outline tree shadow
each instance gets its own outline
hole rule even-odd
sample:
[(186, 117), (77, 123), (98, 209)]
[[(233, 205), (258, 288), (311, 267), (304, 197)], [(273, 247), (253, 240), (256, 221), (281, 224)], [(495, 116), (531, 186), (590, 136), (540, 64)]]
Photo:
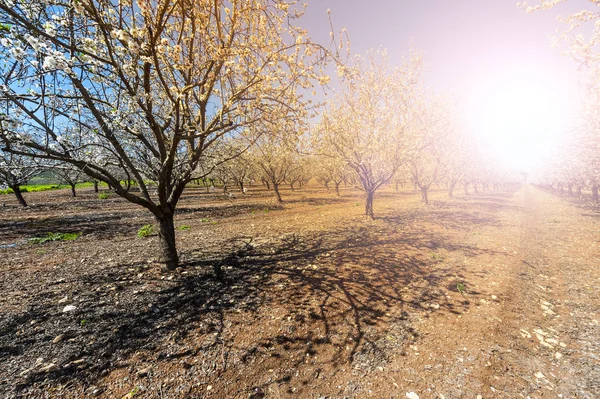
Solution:
[[(160, 274), (143, 262), (82, 271), (59, 280), (54, 287), (44, 287), (32, 293), (34, 304), (24, 313), (5, 315), (0, 322), (0, 362), (6, 365), (0, 384), (0, 392), (14, 392), (25, 395), (32, 390), (76, 381), (84, 387), (93, 385), (101, 377), (121, 368), (136, 376), (132, 357), (149, 362), (178, 362), (194, 358), (196, 363), (185, 363), (189, 373), (207, 372), (198, 365), (212, 363), (210, 374), (223, 375), (260, 357), (282, 371), (279, 380), (291, 380), (294, 368), (307, 363), (316, 370), (326, 364), (337, 366), (345, 364), (367, 372), (386, 363), (393, 352), (402, 353), (406, 345), (419, 336), (412, 322), (417, 313), (440, 312), (460, 313), (470, 306), (469, 301), (448, 299), (457, 294), (456, 281), (468, 282), (460, 268), (432, 258), (425, 248), (459, 251), (467, 256), (476, 256), (486, 251), (457, 243), (442, 235), (417, 229), (398, 231), (395, 226), (400, 220), (389, 219), (387, 224), (325, 231), (315, 235), (290, 234), (276, 238), (253, 239), (241, 236), (218, 249), (190, 251), (184, 254), (186, 270), (167, 276)], [(244, 346), (230, 337), (231, 324), (240, 322), (240, 316), (255, 335)], [(40, 357), (57, 365), (58, 369), (46, 373), (33, 369), (23, 374), (24, 369), (34, 366)], [(278, 327), (268, 329), (262, 316), (271, 310), (278, 309)], [(217, 262), (225, 274), (217, 279), (211, 269)], [(62, 307), (72, 302), (77, 306), (76, 310), (64, 313)], [(62, 305), (55, 300), (64, 295), (70, 299)], [(64, 337), (57, 343), (51, 342), (62, 333)]]

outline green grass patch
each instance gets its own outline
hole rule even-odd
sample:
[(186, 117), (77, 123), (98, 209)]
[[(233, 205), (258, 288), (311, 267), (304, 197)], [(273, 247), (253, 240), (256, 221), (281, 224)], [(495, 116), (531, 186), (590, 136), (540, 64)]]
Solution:
[(191, 228), (189, 225), (182, 225), (178, 227), (177, 226), (177, 230), (183, 231), (188, 230)]
[(211, 219), (209, 218), (203, 218), (199, 221), (202, 223), (207, 223), (211, 222)]
[(33, 244), (43, 244), (47, 242), (58, 241), (72, 241), (78, 239), (81, 235), (81, 233), (55, 233), (49, 232), (44, 236), (31, 238), (29, 241)]
[(98, 198), (102, 200), (105, 200), (109, 198), (109, 194), (107, 193), (100, 193), (99, 195), (98, 193)]
[(155, 229), (153, 225), (152, 224), (148, 224), (143, 226), (138, 230), (137, 235), (140, 238), (145, 238), (150, 236), (154, 234), (155, 233)]

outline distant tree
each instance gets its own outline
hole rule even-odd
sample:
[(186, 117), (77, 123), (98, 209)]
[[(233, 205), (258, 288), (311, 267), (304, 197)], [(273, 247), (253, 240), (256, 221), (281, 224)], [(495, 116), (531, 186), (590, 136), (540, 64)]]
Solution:
[(373, 204), (375, 192), (383, 185), (389, 182), (417, 145), (410, 135), (410, 125), (414, 122), (413, 107), (418, 98), (417, 86), (420, 78), (422, 66), (422, 56), (412, 51), (407, 59), (400, 67), (392, 68), (388, 65), (386, 54), (373, 52), (364, 57), (356, 57), (353, 65), (341, 69), (342, 90), (328, 103), (318, 130), (322, 146), (330, 152), (323, 155), (339, 158), (355, 172), (362, 189), (366, 192), (365, 213), (367, 218), (374, 219)]
[(423, 203), (428, 206), (429, 202), (428, 192), (432, 184), (438, 180), (449, 161), (448, 157), (454, 136), (453, 131), (454, 127), (449, 105), (443, 99), (433, 99), (423, 104), (420, 110), (416, 111), (419, 116), (411, 128), (415, 130), (420, 145), (408, 160), (407, 165), (414, 183), (419, 187)]
[(32, 158), (5, 152), (0, 149), (0, 185), (6, 185), (12, 190), (21, 206), (25, 207), (29, 206), (22, 195), (21, 186), (27, 184), (29, 180), (42, 172), (46, 167), (44, 164)]

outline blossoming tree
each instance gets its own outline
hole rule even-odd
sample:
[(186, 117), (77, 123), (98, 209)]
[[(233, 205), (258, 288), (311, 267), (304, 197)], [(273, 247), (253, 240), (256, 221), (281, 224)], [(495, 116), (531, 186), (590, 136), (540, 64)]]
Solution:
[[(7, 56), (0, 64), (0, 98), (9, 109), (0, 116), (0, 140), (5, 152), (69, 163), (77, 167), (93, 179), (107, 183), (118, 195), (149, 210), (158, 222), (162, 261), (168, 270), (179, 265), (173, 220), (176, 206), (186, 184), (194, 178), (199, 164), (204, 163), (204, 170), (225, 160), (204, 155), (223, 139), (253, 141), (245, 136), (256, 130), (246, 128), (265, 118), (303, 118), (307, 101), (297, 93), (328, 81), (322, 67), (329, 58), (329, 51), (308, 39), (306, 31), (295, 25), (303, 10), (294, 1), (274, 0), (119, 0), (46, 0), (0, 0), (0, 51)], [(134, 181), (139, 190), (131, 190), (130, 181)], [(156, 182), (156, 189), (147, 187), (149, 181)], [(272, 112), (276, 107), (285, 111)]]
[(370, 52), (366, 57), (356, 57), (354, 64), (341, 69), (342, 89), (328, 105), (318, 129), (319, 139), (322, 149), (329, 149), (331, 153), (322, 155), (339, 158), (355, 172), (366, 195), (365, 212), (367, 218), (374, 219), (373, 204), (375, 192), (383, 185), (389, 182), (402, 164), (416, 147), (409, 128), (414, 119), (414, 106), (418, 96), (417, 86), (422, 68), (422, 57), (413, 51), (401, 67), (391, 68), (387, 63), (385, 53)]

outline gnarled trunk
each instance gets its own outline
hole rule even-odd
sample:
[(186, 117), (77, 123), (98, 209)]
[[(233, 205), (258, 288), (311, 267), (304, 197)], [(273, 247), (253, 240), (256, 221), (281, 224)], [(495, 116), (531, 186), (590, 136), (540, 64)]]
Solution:
[(374, 220), (373, 204), (374, 196), (374, 191), (367, 191), (367, 194), (365, 208), (365, 214), (369, 220)]
[(70, 184), (72, 196), (74, 198), (76, 198), (77, 194), (76, 196), (76, 191), (75, 184)]
[(281, 196), (279, 191), (279, 187), (278, 183), (274, 182), (272, 182), (274, 191), (276, 195), (277, 201), (278, 203), (282, 203), (283, 201), (282, 197)]
[(11, 186), (9, 186), (13, 191), (17, 199), (21, 206), (26, 207), (28, 206), (24, 198), (20, 189), (20, 187), (17, 183), (17, 185)]
[(335, 186), (336, 195), (339, 197), (341, 196), (340, 193), (339, 187), (341, 182), (334, 182)]
[(156, 220), (159, 226), (158, 233), (159, 242), (161, 254), (160, 253), (159, 261), (164, 264), (163, 268), (166, 270), (174, 270), (178, 267), (179, 261), (176, 246), (174, 222), (174, 214), (169, 210), (164, 210), (160, 216), (156, 216)]
[(95, 193), (98, 193), (99, 191), (99, 185), (98, 181), (94, 181), (93, 183), (94, 185), (94, 189)]
[(420, 189), (422, 197), (422, 201), (423, 201), (425, 205), (428, 205), (428, 187), (426, 186), (421, 186)]

